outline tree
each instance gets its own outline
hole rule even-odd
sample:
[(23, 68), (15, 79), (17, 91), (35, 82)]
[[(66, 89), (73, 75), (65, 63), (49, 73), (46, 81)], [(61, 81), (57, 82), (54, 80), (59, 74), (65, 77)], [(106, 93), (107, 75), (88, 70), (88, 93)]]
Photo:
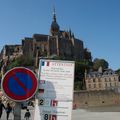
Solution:
[(27, 66), (33, 66), (34, 65), (33, 58), (29, 57), (30, 58), (23, 56), (21, 56), (12, 61), (7, 65), (7, 70), (9, 70), (14, 67), (18, 67), (22, 66), (26, 67)]
[(96, 58), (95, 60), (94, 58), (93, 64), (93, 68), (94, 70), (98, 70), (99, 67), (102, 67), (104, 69), (108, 68), (109, 65), (107, 61), (103, 59)]
[(89, 71), (87, 70), (91, 69), (92, 65), (92, 62), (85, 60), (79, 60), (75, 62), (75, 84), (74, 89), (77, 90), (84, 89), (85, 85), (84, 80), (84, 76), (85, 70)]
[(120, 77), (120, 68), (115, 71)]

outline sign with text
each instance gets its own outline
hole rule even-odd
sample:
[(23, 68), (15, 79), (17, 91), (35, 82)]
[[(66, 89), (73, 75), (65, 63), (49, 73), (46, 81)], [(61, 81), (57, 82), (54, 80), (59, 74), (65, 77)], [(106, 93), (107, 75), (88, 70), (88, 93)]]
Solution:
[[(74, 65), (75, 67), (74, 61), (69, 61), (51, 60), (40, 60), (39, 68), (38, 79), (39, 83), (38, 84), (38, 92), (37, 96), (38, 100), (38, 105), (39, 113), (41, 120), (71, 120), (72, 109), (73, 95), (74, 76)], [(37, 119), (38, 118), (34, 119), (37, 120)]]

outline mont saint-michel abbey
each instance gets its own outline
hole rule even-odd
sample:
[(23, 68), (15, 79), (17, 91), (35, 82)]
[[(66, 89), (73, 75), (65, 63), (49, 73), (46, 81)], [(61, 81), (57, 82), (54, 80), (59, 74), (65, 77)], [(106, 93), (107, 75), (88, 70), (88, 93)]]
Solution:
[(84, 48), (83, 41), (76, 38), (71, 30), (67, 31), (64, 31), (60, 30), (60, 27), (57, 22), (56, 18), (55, 9), (54, 11), (52, 21), (50, 28), (50, 32), (49, 35), (39, 34), (34, 34), (33, 37), (25, 37), (22, 41), (22, 45), (5, 45), (2, 50), (0, 56), (0, 60), (1, 58), (4, 62), (5, 61), (9, 58), (9, 60), (12, 59), (14, 59), (22, 55), (28, 58), (28, 57), (33, 58), (36, 67), (37, 65), (38, 67), (38, 62), (39, 58), (43, 57), (46, 58), (50, 58), (57, 57), (58, 59), (71, 60), (86, 60), (91, 61), (91, 52), (86, 48)]
[(23, 54), (26, 56), (30, 56), (35, 58), (38, 57), (52, 56), (56, 56), (70, 60), (71, 58), (75, 60), (76, 59), (84, 59), (91, 60), (91, 54), (88, 50), (84, 48), (83, 43), (84, 42), (80, 40), (75, 38), (74, 34), (70, 31), (72, 30), (66, 31), (64, 31), (60, 30), (60, 26), (58, 24), (56, 19), (56, 15), (54, 11), (52, 21), (50, 28), (50, 33), (49, 35), (39, 34), (34, 34), (32, 38), (25, 38), (22, 40)]

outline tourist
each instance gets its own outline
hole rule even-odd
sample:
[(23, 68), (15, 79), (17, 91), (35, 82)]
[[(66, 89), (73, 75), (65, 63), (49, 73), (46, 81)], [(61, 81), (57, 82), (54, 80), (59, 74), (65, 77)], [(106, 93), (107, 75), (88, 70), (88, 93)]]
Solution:
[(7, 120), (9, 119), (9, 115), (12, 110), (12, 106), (11, 108), (10, 103), (7, 103), (6, 111), (7, 117), (6, 115)]
[(2, 104), (2, 100), (0, 100), (0, 120), (3, 112), (3, 107), (5, 110), (5, 107), (3, 103)]
[(26, 120), (30, 120), (29, 119), (31, 115), (28, 108), (27, 110), (26, 108), (26, 112), (24, 118), (26, 118)]

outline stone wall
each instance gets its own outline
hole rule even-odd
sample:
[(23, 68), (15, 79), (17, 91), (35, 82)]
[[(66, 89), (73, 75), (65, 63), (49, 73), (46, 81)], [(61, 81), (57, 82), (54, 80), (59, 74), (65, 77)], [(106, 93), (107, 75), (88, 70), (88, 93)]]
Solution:
[(120, 93), (119, 93), (112, 91), (88, 91), (90, 92), (86, 91), (81, 91), (77, 92), (74, 92), (74, 105), (78, 108), (85, 107), (100, 106), (114, 105), (118, 105), (119, 104), (120, 106)]

